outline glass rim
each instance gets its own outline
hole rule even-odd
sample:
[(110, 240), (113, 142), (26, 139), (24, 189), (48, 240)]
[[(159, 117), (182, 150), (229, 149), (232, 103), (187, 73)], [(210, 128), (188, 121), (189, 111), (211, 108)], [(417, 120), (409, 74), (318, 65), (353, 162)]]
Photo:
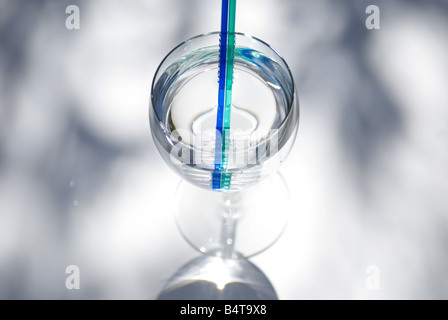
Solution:
[[(235, 32), (235, 35), (238, 36), (256, 41), (274, 52), (284, 65), (291, 81), (292, 91), (288, 112), (280, 124), (276, 129), (280, 131), (285, 125), (295, 112), (300, 112), (295, 110), (294, 103), (298, 103), (296, 95), (296, 89), (293, 76), (288, 64), (280, 53), (273, 47), (266, 42), (254, 36), (245, 33)], [(216, 31), (205, 33), (194, 36), (182, 42), (177, 45), (167, 53), (158, 66), (154, 75), (151, 86), (151, 98), (150, 96), (152, 113), (157, 119), (161, 126), (161, 119), (157, 116), (157, 112), (154, 108), (154, 87), (156, 83), (156, 79), (163, 65), (174, 52), (183, 46), (197, 39), (209, 36), (219, 35), (222, 32)], [(269, 141), (269, 137), (262, 139), (255, 145), (248, 148), (247, 149), (257, 148), (260, 144), (265, 143), (265, 141)], [(197, 149), (197, 147), (193, 145), (187, 144), (182, 141), (177, 142), (191, 149)], [(298, 123), (298, 120), (294, 124), (294, 128), (291, 133), (291, 135), (295, 135)]]

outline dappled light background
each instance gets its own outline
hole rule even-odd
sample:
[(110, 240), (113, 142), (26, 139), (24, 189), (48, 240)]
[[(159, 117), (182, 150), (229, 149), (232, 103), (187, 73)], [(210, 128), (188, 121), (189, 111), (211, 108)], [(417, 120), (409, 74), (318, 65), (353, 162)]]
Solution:
[[(179, 179), (163, 162), (151, 138), (148, 117), (151, 80), (159, 63), (174, 46), (191, 36), (220, 29), (220, 0), (97, 0), (93, 1), (61, 0), (0, 0), (0, 299), (97, 299), (120, 298), (155, 299), (168, 279), (185, 263), (199, 256), (178, 233), (172, 216), (173, 194)], [(448, 46), (448, 0), (419, 1), (238, 0), (237, 30), (261, 38), (276, 48), (288, 62), (296, 81), (301, 107), (301, 122), (295, 147), (281, 170), (289, 185), (292, 196), (291, 217), (285, 233), (273, 247), (250, 260), (269, 278), (280, 299), (411, 299), (448, 298)], [(381, 9), (381, 30), (369, 30), (365, 27), (366, 7), (373, 4)], [(80, 7), (81, 30), (66, 30), (66, 6), (73, 4)], [(79, 265), (81, 275), (80, 290), (66, 290), (66, 266)], [(372, 286), (372, 276), (379, 280)]]

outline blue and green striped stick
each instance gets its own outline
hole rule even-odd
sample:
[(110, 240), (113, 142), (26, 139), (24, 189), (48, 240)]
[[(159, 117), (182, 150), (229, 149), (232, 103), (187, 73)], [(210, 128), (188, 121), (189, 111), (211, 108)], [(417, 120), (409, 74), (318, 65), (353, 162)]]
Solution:
[(236, 0), (222, 0), (222, 14), (219, 52), (219, 71), (218, 75), (219, 81), (218, 106), (217, 114), (216, 129), (215, 160), (215, 170), (213, 174), (213, 189), (218, 190), (228, 190), (230, 187), (231, 173), (226, 172), (228, 165), (229, 143), (231, 111), (233, 76), (235, 49), (235, 24)]

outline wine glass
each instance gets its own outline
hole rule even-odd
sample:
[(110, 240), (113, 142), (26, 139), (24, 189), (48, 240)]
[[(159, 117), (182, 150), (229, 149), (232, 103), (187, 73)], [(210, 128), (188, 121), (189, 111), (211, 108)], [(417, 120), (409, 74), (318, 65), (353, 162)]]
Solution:
[[(219, 33), (215, 32), (194, 37), (180, 44), (169, 53), (160, 64), (153, 79), (150, 112), (150, 125), (153, 138), (160, 153), (167, 164), (183, 178), (175, 193), (175, 216), (180, 232), (191, 245), (203, 253), (230, 258), (249, 257), (266, 249), (278, 239), (285, 227), (288, 214), (289, 193), (284, 179), (276, 172), (287, 156), (294, 144), (299, 122), (299, 108), (293, 77), (284, 59), (270, 46), (257, 38), (239, 33), (235, 34), (235, 48), (230, 129), (226, 134), (226, 149), (217, 148), (222, 138), (216, 128), (218, 97)], [(225, 166), (217, 166), (218, 159), (224, 159)]]

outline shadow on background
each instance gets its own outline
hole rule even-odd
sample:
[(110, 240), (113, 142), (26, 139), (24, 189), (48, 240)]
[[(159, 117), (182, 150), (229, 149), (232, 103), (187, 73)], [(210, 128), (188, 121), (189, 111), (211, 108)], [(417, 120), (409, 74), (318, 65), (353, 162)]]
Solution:
[[(148, 296), (162, 298), (209, 294), (215, 297), (277, 297), (268, 279), (250, 261), (240, 260), (234, 265), (206, 256), (197, 257), (178, 270), (162, 290), (163, 280), (191, 258), (168, 213), (176, 181), (151, 142), (148, 120), (149, 89), (156, 67), (169, 50), (188, 37), (219, 29), (219, 0), (133, 0), (62, 1), (54, 0), (27, 1), (2, 0), (0, 10), (0, 298), (123, 298)], [(298, 141), (287, 174), (294, 182), (293, 198), (301, 194), (296, 210), (310, 221), (295, 223), (282, 244), (265, 253), (277, 256), (262, 265), (282, 297), (341, 297), (354, 298), (365, 297), (364, 271), (367, 264), (379, 265), (383, 276), (381, 297), (448, 297), (447, 217), (448, 131), (446, 64), (448, 1), (390, 1), (372, 0), (347, 2), (292, 0), (247, 0), (239, 2), (237, 30), (259, 37), (284, 52), (296, 80), (302, 112)], [(82, 288), (77, 294), (64, 288), (66, 266), (72, 264), (81, 266)], [(364, 24), (366, 5), (379, 4), (382, 16), (382, 30), (367, 31)], [(81, 7), (81, 30), (65, 29), (65, 7), (74, 4)], [(223, 281), (207, 268), (224, 270), (229, 284), (220, 290)]]

